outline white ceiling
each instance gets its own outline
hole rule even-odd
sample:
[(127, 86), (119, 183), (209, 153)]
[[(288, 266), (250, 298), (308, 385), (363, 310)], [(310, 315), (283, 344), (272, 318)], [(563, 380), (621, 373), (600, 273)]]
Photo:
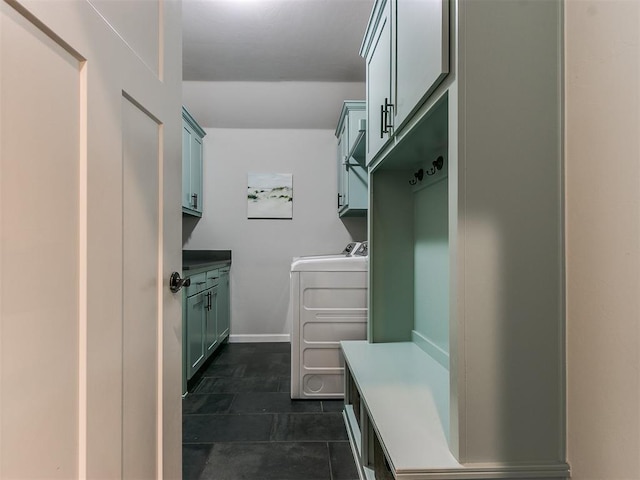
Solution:
[(374, 0), (183, 0), (183, 81), (257, 81), (266, 82), (289, 81), (346, 82), (365, 82), (364, 60), (358, 54)]

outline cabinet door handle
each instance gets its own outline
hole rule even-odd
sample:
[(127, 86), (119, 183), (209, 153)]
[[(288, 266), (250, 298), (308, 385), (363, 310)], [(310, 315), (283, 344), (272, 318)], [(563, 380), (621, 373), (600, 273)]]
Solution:
[(393, 103), (389, 103), (388, 98), (385, 98), (384, 108), (382, 109), (384, 113), (383, 112), (383, 117), (384, 121), (383, 126), (381, 129), (384, 133), (390, 133), (390, 128), (391, 130), (392, 126), (389, 122), (389, 119), (391, 115), (391, 111), (390, 111), (393, 107)]
[(208, 292), (207, 295), (207, 302), (208, 302), (206, 307), (209, 312), (211, 309), (211, 292)]
[(380, 104), (380, 139), (384, 138), (385, 129), (386, 121), (385, 110), (384, 105)]
[(338, 192), (338, 208), (342, 207), (343, 205), (341, 203), (342, 194), (339, 194)]
[(192, 194), (193, 204), (193, 208), (197, 209), (198, 207), (198, 195), (199, 194), (196, 193)]

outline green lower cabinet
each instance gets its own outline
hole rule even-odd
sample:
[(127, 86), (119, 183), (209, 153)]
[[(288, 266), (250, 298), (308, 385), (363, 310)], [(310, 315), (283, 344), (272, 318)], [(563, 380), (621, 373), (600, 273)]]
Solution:
[(229, 335), (230, 323), (229, 272), (229, 267), (223, 267), (218, 269), (202, 269), (187, 275), (191, 282), (189, 286), (183, 289), (183, 394), (187, 394), (187, 383), (197, 372), (205, 362)]

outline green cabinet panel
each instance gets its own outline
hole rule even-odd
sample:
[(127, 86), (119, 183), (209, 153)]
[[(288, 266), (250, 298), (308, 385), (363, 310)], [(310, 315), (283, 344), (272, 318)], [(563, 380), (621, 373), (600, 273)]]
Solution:
[(182, 212), (196, 216), (202, 216), (203, 194), (203, 139), (206, 134), (185, 108), (183, 107), (182, 113), (183, 119), (182, 142)]
[(230, 296), (229, 273), (229, 269), (221, 269), (219, 282), (218, 293), (217, 313), (218, 315), (218, 333), (219, 341), (223, 341), (230, 334)]
[(362, 144), (365, 142), (366, 110), (366, 105), (364, 101), (345, 101), (341, 113), (335, 134), (338, 138), (337, 155), (338, 212), (340, 216), (366, 215), (368, 207), (368, 173), (364, 163)]
[(189, 276), (190, 281), (190, 285), (185, 288), (184, 290), (187, 297), (191, 296), (204, 290), (207, 288), (207, 284), (206, 273), (202, 273)]
[(205, 309), (206, 309), (205, 320), (205, 353), (207, 357), (212, 353), (218, 342), (218, 286), (210, 288), (206, 291), (207, 303)]
[(395, 76), (396, 82), (394, 104), (394, 128), (400, 128), (408, 117), (434, 90), (449, 72), (449, 0), (393, 0), (395, 9), (392, 14), (394, 21), (396, 46), (395, 51)]
[(191, 210), (191, 196), (192, 192), (191, 185), (191, 172), (192, 168), (191, 163), (191, 139), (193, 135), (193, 131), (183, 118), (182, 135), (182, 205), (183, 211), (187, 210)]
[(205, 327), (205, 350), (207, 358), (213, 352), (218, 343), (218, 324), (219, 284), (220, 278), (219, 269), (206, 271), (207, 299)]
[(203, 291), (187, 298), (186, 302), (187, 306), (186, 311), (186, 345), (187, 349), (186, 353), (187, 375), (187, 379), (192, 378), (194, 374), (200, 367), (205, 359), (205, 345), (203, 341), (205, 325), (206, 315), (207, 296)]

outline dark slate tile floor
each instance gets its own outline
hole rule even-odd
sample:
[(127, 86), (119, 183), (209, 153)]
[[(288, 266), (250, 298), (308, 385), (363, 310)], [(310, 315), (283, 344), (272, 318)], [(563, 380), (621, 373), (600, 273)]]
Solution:
[(183, 480), (357, 480), (358, 476), (341, 413), (343, 405), (342, 400), (290, 400), (290, 343), (285, 343), (224, 344), (201, 375), (200, 379), (183, 401)]

